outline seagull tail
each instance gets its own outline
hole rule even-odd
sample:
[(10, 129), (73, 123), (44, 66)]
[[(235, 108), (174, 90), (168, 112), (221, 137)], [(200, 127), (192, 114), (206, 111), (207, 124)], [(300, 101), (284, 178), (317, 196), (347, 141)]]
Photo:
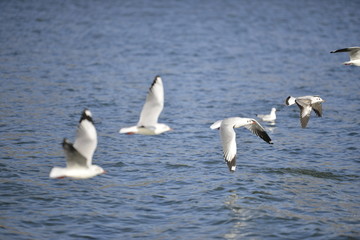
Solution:
[(64, 168), (56, 167), (55, 167), (51, 169), (49, 176), (51, 178), (63, 178), (67, 175), (65, 175), (65, 171)]
[(119, 131), (119, 133), (122, 133), (130, 135), (130, 134), (134, 134), (138, 132), (138, 130), (136, 126), (132, 126), (132, 127), (121, 128)]
[(295, 104), (295, 99), (297, 99), (291, 96), (288, 96), (285, 102), (287, 106), (289, 106)]

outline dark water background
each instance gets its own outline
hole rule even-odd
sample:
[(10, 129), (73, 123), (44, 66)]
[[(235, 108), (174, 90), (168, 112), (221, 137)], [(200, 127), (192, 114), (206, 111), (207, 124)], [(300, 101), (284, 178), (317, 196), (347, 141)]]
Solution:
[[(346, 53), (330, 54), (330, 50), (360, 45), (360, 1), (258, 1), (215, 0), (203, 1), (137, 1), (0, 1), (0, 239), (325, 239), (360, 239), (360, 136), (360, 68), (340, 65), (349, 58)], [(52, 180), (47, 177), (52, 166), (64, 166), (65, 162), (60, 143), (63, 137), (73, 140), (81, 111), (86, 107), (91, 110), (97, 127), (99, 144), (93, 161), (109, 172), (88, 180)], [(222, 118), (235, 116), (252, 117), (256, 114), (270, 112), (271, 106), (279, 109), (276, 126), (265, 125), (275, 145), (268, 145), (245, 129), (237, 129), (238, 155), (238, 170), (231, 175), (223, 161), (218, 132), (209, 129), (210, 124)], [(157, 73), (164, 80), (166, 104), (160, 120), (176, 130), (159, 136), (129, 136), (117, 134), (120, 128), (136, 123), (148, 88)], [(323, 118), (311, 117), (308, 128), (300, 129), (297, 106), (285, 107), (284, 100), (288, 95), (301, 96), (317, 93), (327, 101), (323, 105)]]

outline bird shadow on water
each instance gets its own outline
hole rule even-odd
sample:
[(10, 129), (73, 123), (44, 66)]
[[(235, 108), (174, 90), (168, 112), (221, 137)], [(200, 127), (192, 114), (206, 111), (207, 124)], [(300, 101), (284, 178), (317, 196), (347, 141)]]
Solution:
[(325, 171), (318, 171), (314, 169), (296, 168), (267, 168), (262, 171), (262, 172), (267, 173), (272, 173), (286, 175), (284, 174), (301, 175), (305, 175), (313, 177), (318, 178), (328, 179), (341, 181), (345, 178), (358, 178), (358, 176), (354, 175), (345, 175), (347, 176), (331, 173), (333, 172)]

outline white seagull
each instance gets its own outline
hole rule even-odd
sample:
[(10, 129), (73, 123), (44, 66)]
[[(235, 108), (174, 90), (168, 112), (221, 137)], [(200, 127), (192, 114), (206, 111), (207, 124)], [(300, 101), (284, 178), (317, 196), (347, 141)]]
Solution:
[(52, 178), (61, 178), (68, 177), (76, 179), (84, 179), (93, 177), (97, 175), (105, 173), (105, 171), (100, 167), (96, 165), (92, 165), (92, 158), (97, 146), (97, 133), (93, 121), (91, 112), (86, 108), (82, 113), (77, 130), (76, 138), (74, 144), (70, 143), (65, 137), (62, 144), (67, 160), (66, 164), (66, 168), (54, 167), (51, 171), (49, 177)]
[(339, 50), (331, 51), (330, 53), (347, 52), (349, 52), (350, 57), (350, 61), (345, 62), (342, 64), (347, 65), (351, 65), (360, 66), (360, 47), (348, 47), (350, 48), (337, 49)]
[(157, 135), (167, 131), (173, 130), (167, 125), (162, 123), (158, 123), (159, 116), (163, 109), (164, 105), (164, 90), (162, 80), (160, 76), (156, 76), (151, 86), (147, 95), (145, 103), (140, 114), (140, 118), (136, 126), (121, 128), (119, 132), (127, 134)]
[(236, 134), (234, 128), (244, 127), (248, 129), (253, 133), (263, 139), (266, 143), (272, 144), (271, 140), (265, 130), (255, 119), (249, 118), (232, 117), (217, 121), (210, 126), (211, 129), (220, 129), (220, 134), (223, 150), (224, 158), (227, 164), (230, 171), (233, 172), (236, 170), (236, 156), (237, 152), (236, 139)]
[(311, 111), (313, 109), (318, 117), (322, 117), (322, 102), (324, 102), (324, 100), (318, 96), (310, 96), (294, 97), (290, 96), (286, 99), (285, 103), (289, 106), (292, 105), (296, 103), (300, 109), (300, 120), (302, 128), (306, 127), (310, 117)]
[(255, 115), (263, 121), (274, 122), (276, 119), (276, 108), (272, 108), (270, 114), (263, 115), (259, 114)]

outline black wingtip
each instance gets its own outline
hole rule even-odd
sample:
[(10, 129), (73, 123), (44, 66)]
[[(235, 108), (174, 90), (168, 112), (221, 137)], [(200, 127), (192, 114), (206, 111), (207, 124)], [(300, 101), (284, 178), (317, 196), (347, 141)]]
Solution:
[(160, 75), (156, 75), (150, 87), (150, 91), (151, 90), (153, 86), (157, 83), (157, 79), (162, 77), (158, 76)]
[(289, 102), (289, 98), (290, 100), (291, 96), (288, 96), (285, 101), (285, 103), (288, 107), (290, 105)]
[(230, 172), (235, 172), (236, 168), (236, 156), (230, 161), (226, 161), (228, 167)]
[(66, 142), (68, 142), (66, 138), (64, 138), (61, 144), (63, 147), (68, 143)]
[(351, 50), (351, 48), (341, 48), (343, 49), (338, 49), (334, 51), (329, 52), (331, 53), (346, 52), (352, 51)]
[(267, 131), (261, 131), (263, 132), (259, 132), (259, 137), (263, 139), (263, 140), (269, 144), (273, 144), (271, 139), (267, 133), (265, 132)]
[(89, 109), (85, 108), (82, 112), (81, 117), (79, 121), (80, 122), (86, 119), (87, 120), (93, 123), (94, 124), (91, 113)]
[(301, 126), (304, 130), (307, 126), (307, 122), (305, 123), (301, 122)]

